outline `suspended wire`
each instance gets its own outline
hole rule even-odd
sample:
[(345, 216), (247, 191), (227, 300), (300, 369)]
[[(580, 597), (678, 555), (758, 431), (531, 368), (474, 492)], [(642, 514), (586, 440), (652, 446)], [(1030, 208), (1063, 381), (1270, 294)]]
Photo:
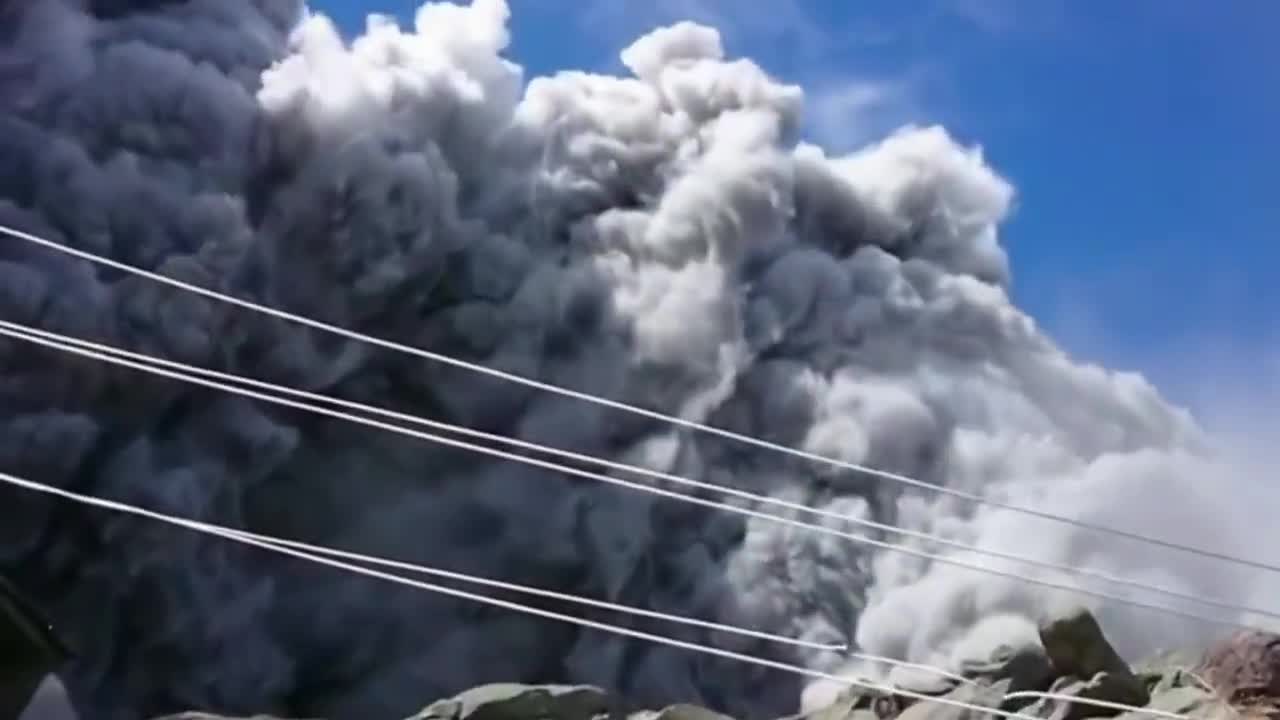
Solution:
[(1212, 624), (1251, 630), (1259, 629), (1251, 626), (1100, 591), (1029, 576), (934, 554), (852, 533), (672, 491), (662, 488), (571, 467), (376, 420), (362, 416), (285, 398), (166, 369), (147, 363), (140, 363), (110, 354), (81, 348), (73, 344), (50, 340), (28, 332), (13, 329), (14, 323), (2, 323), (0, 327), (0, 335), (80, 356), (285, 407), (301, 410), (447, 446), (512, 461), (555, 472), (598, 481), (689, 503), (801, 529), (840, 537), (855, 543), (1019, 581), (1148, 609)]
[(1272, 572), (1280, 572), (1278, 565), (1192, 546), (1014, 504), (954, 488), (932, 484), (903, 475), (809, 452), (706, 424), (552, 384), (419, 348), (361, 333), (233, 296), (46, 239), (0, 223), (0, 233), (61, 253), (246, 309), (353, 340), (493, 377), (562, 396), (595, 404), (813, 462), (820, 463), (972, 502), (1169, 549)]
[[(502, 608), (511, 611), (662, 645), (732, 660), (815, 679), (829, 681), (878, 693), (945, 705), (1017, 720), (1043, 720), (1027, 714), (982, 706), (941, 696), (935, 696), (851, 677), (845, 677), (792, 664), (573, 616), (454, 588), (404, 577), (294, 549), (292, 541), (165, 514), (128, 504), (56, 487), (0, 472), (0, 483), (65, 499), (79, 504), (128, 514), (218, 537), (344, 571), (426, 591)], [(1194, 720), (1190, 717), (1142, 707), (1112, 704), (1126, 711), (1149, 714), (1171, 720)], [(884, 658), (878, 658), (896, 664), (900, 663)], [(942, 669), (923, 666), (945, 673)], [(1005, 697), (1017, 697), (1017, 693)]]
[[(1069, 574), (1096, 579), (1207, 606), (1280, 620), (1280, 613), (1214, 598), (1208, 598), (1098, 571), (984, 548), (923, 532), (912, 530), (721, 485), (566, 450), (444, 422), (233, 374), (213, 370), (130, 351), (114, 346), (38, 329), (26, 325), (0, 320), (0, 327), (66, 344), (110, 354), (183, 372), (241, 384), (281, 394), (334, 405), (420, 426), (424, 426), (581, 462), (585, 462), (743, 499), (936, 543), (943, 546), (987, 556), (1024, 563)], [(839, 532), (818, 525), (827, 534)]]
[(1204, 597), (1093, 570), (976, 546), (931, 534), (843, 514), (715, 483), (710, 483), (660, 471), (549, 446), (408, 414), (278, 384), (209, 369), (130, 351), (114, 346), (0, 320), (0, 327), (63, 343), (206, 377), (219, 379), (307, 400), (323, 402), (348, 409), (467, 436), (577, 461), (585, 462), (686, 486), (818, 516), (939, 544), (959, 550), (1019, 562), (1082, 577), (1096, 579), (1226, 610), (1280, 620), (1280, 613), (1209, 597)]
[(805, 648), (838, 653), (846, 657), (929, 672), (965, 684), (978, 684), (972, 679), (935, 666), (899, 660), (890, 657), (854, 651), (845, 643), (821, 643), (802, 640), (725, 624), (597, 600), (587, 597), (561, 593), (439, 569), (434, 567), (394, 560), (238, 530), (228, 529), (230, 533), (315, 554), (329, 556), (426, 575), (463, 581), (500, 589), (531, 594), (616, 611), (781, 643)]
[[(404, 562), (242, 531), (230, 530), (235, 535), (318, 554), (403, 570), (419, 574), (466, 582), (492, 588), (527, 594), (592, 607), (656, 619), (746, 637), (815, 650), (840, 653), (854, 656), (847, 643), (824, 643), (804, 640), (722, 623), (599, 600), (585, 596), (564, 593), (451, 571), (429, 566)], [(886, 661), (878, 656), (870, 656), (866, 659)]]
[[(130, 505), (104, 500), (99, 506), (170, 524), (291, 548), (310, 554), (321, 555), (409, 571), (419, 574), (477, 585), (649, 618), (814, 650), (832, 652), (869, 660), (896, 664), (900, 662), (891, 658), (852, 652), (847, 643), (824, 643), (804, 640), (727, 624), (616, 603), (453, 571), (426, 565), (410, 563), (226, 527), (208, 524), (165, 514)], [(45, 491), (40, 484), (0, 474), (0, 480), (28, 489)], [(70, 500), (75, 493), (52, 492)]]

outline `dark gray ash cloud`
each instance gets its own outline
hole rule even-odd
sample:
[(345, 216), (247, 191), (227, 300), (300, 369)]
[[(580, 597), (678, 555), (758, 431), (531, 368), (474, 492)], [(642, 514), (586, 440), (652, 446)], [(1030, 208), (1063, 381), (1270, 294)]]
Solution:
[[(505, 56), (507, 9), (503, 0), (423, 7), (411, 29), (382, 21), (351, 42), (291, 0), (44, 0), (0, 3), (0, 222), (263, 303), (517, 373), (940, 483), (1226, 548), (1231, 528), (1206, 520), (1219, 496), (1196, 483), (1210, 475), (1201, 431), (1140, 378), (1074, 363), (1009, 301), (1010, 265), (997, 233), (1014, 191), (980, 156), (938, 128), (908, 128), (846, 157), (796, 142), (805, 98), (747, 60), (725, 58), (715, 30), (683, 23), (645, 35), (623, 53), (628, 78), (576, 73), (529, 79)], [(983, 642), (993, 623), (1016, 624), (1059, 601), (1040, 592), (815, 536), (312, 417), (5, 342), (0, 344), (0, 467), (10, 472), (191, 517), (829, 642), (855, 637), (867, 650), (938, 662)], [(0, 566), (44, 603), (81, 654), (64, 679), (85, 720), (115, 720), (189, 709), (340, 718), (402, 717), (433, 698), (485, 681), (594, 682), (648, 705), (693, 700), (754, 718), (792, 711), (803, 689), (796, 679), (353, 578), (167, 528), (0, 490)], [(1224, 570), (895, 487), (301, 329), (4, 239), (0, 244), (0, 317), (157, 354), (961, 538), (1202, 590), (1243, 581)], [(607, 620), (832, 669), (837, 656), (790, 656), (773, 646), (606, 615)]]

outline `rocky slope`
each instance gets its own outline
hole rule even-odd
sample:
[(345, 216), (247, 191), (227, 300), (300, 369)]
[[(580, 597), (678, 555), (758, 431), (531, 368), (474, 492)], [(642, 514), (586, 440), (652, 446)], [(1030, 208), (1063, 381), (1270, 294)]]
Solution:
[[(1170, 652), (1130, 667), (1114, 650), (1092, 615), (1082, 611), (1049, 622), (1040, 628), (1040, 644), (1024, 647), (1002, 646), (988, 661), (967, 663), (957, 678), (919, 676), (894, 682), (896, 690), (946, 699), (1023, 717), (1060, 720), (1111, 717), (1128, 720), (1182, 716), (1202, 720), (1280, 719), (1280, 636), (1243, 632), (1229, 639), (1199, 658)], [(477, 688), (431, 704), (408, 720), (715, 720), (730, 720), (724, 715), (693, 705), (676, 705), (660, 710), (638, 710), (594, 687), (497, 684)], [(897, 694), (850, 688), (829, 706), (783, 720), (968, 720), (999, 715)], [(207, 714), (183, 714), (159, 720), (219, 720)], [(1107, 704), (1143, 707), (1153, 712), (1129, 711)]]

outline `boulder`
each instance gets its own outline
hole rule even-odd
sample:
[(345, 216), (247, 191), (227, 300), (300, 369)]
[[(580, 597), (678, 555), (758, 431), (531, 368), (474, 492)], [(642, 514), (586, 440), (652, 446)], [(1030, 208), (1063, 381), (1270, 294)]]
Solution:
[(1097, 621), (1089, 611), (1082, 608), (1042, 624), (1039, 630), (1041, 642), (1057, 675), (1088, 679), (1101, 672), (1133, 674), (1128, 666), (1106, 639)]
[[(908, 707), (897, 716), (897, 720), (986, 720), (993, 717), (987, 712), (935, 702), (918, 701)], [(1009, 680), (1001, 680), (989, 685), (981, 685), (974, 683), (961, 684), (943, 697), (949, 700), (966, 703), (983, 708), (1000, 708), (1004, 701), (1004, 697), (1009, 691)]]
[[(1039, 632), (1041, 641), (1055, 674), (1078, 682), (1073, 688), (1085, 697), (1140, 706), (1145, 705), (1149, 698), (1146, 685), (1133, 672), (1107, 640), (1094, 616), (1085, 609), (1078, 610), (1042, 625)], [(1115, 715), (1115, 711), (1068, 715), (1074, 717)], [(1070, 703), (1074, 707), (1083, 707), (1082, 703)]]
[(783, 720), (878, 720), (877, 716), (869, 709), (859, 707), (859, 698), (847, 694), (843, 694), (831, 704), (807, 713), (782, 719)]
[[(1241, 716), (1228, 704), (1212, 693), (1197, 687), (1186, 686), (1167, 689), (1152, 693), (1151, 699), (1146, 707), (1171, 713), (1182, 715), (1195, 720), (1241, 720)], [(1137, 712), (1127, 712), (1117, 716), (1114, 720), (1152, 720), (1152, 716)]]
[(1166, 672), (1173, 669), (1185, 669), (1190, 670), (1199, 666), (1203, 659), (1203, 653), (1195, 651), (1183, 650), (1165, 650), (1153, 654), (1135, 663), (1133, 667), (1134, 672), (1139, 675), (1150, 674), (1162, 675)]
[[(873, 691), (855, 685), (845, 689), (831, 705), (784, 720), (988, 720), (995, 709), (1051, 720), (1087, 720), (1095, 718), (1153, 720), (1147, 713), (1097, 705), (1091, 701), (1158, 710), (1197, 720), (1280, 720), (1280, 636), (1244, 632), (1206, 653), (1193, 670), (1184, 654), (1168, 654), (1152, 658), (1133, 671), (1106, 640), (1096, 620), (1087, 611), (1076, 611), (1039, 627), (1040, 645), (998, 645), (989, 658), (963, 662), (959, 670), (965, 681), (920, 671), (898, 668), (888, 678), (898, 692)], [(733, 720), (716, 712), (689, 704), (625, 714), (621, 705), (597, 687), (497, 684), (479, 687), (431, 704), (408, 720)], [(907, 691), (977, 706), (973, 709), (901, 696)], [(172, 716), (166, 720), (220, 720), (214, 716), (195, 713)], [(1050, 699), (1020, 696), (1016, 693), (1046, 691), (1063, 697)]]
[(685, 704), (678, 704), (666, 708), (656, 713), (644, 713), (654, 720), (733, 720), (732, 718), (698, 706)]
[(1236, 704), (1254, 703), (1280, 700), (1280, 636), (1256, 631), (1245, 631), (1236, 634), (1208, 651), (1196, 670), (1197, 674), (1225, 699)]
[(1209, 685), (1192, 669), (1197, 667), (1201, 659), (1200, 654), (1184, 651), (1166, 651), (1147, 658), (1134, 665), (1134, 672), (1147, 689), (1151, 696), (1171, 690), (1185, 687), (1211, 691)]
[(921, 668), (904, 667), (900, 666), (893, 669), (887, 676), (886, 684), (899, 689), (927, 695), (935, 695), (940, 696), (952, 691), (960, 682), (954, 678)]
[(1135, 683), (1135, 678), (1130, 674), (1118, 676), (1108, 672), (1099, 672), (1087, 681), (1069, 677), (1061, 678), (1047, 691), (1055, 695), (1066, 696), (1066, 699), (1045, 698), (1022, 710), (1022, 712), (1051, 720), (1079, 720), (1115, 716), (1125, 711), (1088, 701), (1099, 701), (1103, 703), (1114, 703), (1137, 707), (1145, 706), (1149, 700), (1145, 687)]
[(879, 720), (879, 716), (872, 710), (872, 705), (879, 694), (857, 686), (850, 686), (840, 693), (834, 702), (830, 704), (803, 714), (787, 717), (780, 720)]
[(1018, 647), (1003, 645), (997, 648), (987, 660), (965, 660), (960, 663), (960, 674), (976, 681), (988, 684), (1001, 680), (1009, 680), (1009, 692), (1037, 691), (1046, 689), (1053, 681), (1055, 674), (1054, 666), (1043, 648), (1033, 645)]
[(889, 692), (869, 688), (861, 685), (851, 685), (842, 691), (832, 704), (811, 712), (781, 720), (847, 720), (851, 719), (862, 720), (874, 720), (895, 717), (904, 705), (904, 699)]
[(471, 689), (452, 698), (435, 702), (416, 715), (410, 720), (592, 720), (597, 717), (610, 715), (612, 707), (604, 690), (587, 686), (529, 686), (517, 684), (492, 684)]

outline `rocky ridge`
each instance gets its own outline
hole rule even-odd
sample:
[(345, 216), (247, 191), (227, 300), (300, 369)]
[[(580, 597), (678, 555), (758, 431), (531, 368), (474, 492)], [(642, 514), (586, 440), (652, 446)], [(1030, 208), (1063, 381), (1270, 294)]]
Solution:
[[(1082, 610), (1050, 621), (1039, 628), (1040, 644), (1023, 647), (1001, 646), (987, 661), (966, 663), (956, 678), (920, 675), (893, 683), (894, 689), (1042, 720), (1084, 720), (1091, 717), (1136, 720), (1182, 716), (1199, 720), (1280, 720), (1280, 637), (1250, 631), (1235, 635), (1197, 659), (1167, 653), (1131, 667), (1116, 652), (1091, 614)], [(733, 720), (725, 715), (693, 705), (677, 705), (656, 711), (631, 709), (598, 688), (583, 686), (531, 686), (515, 684), (494, 684), (471, 689), (452, 698), (436, 701), (407, 720)], [(1002, 715), (912, 697), (851, 687), (826, 707), (781, 720), (978, 720)], [(211, 715), (188, 713), (157, 720), (225, 720)], [(1123, 704), (1153, 711), (1125, 710)]]

